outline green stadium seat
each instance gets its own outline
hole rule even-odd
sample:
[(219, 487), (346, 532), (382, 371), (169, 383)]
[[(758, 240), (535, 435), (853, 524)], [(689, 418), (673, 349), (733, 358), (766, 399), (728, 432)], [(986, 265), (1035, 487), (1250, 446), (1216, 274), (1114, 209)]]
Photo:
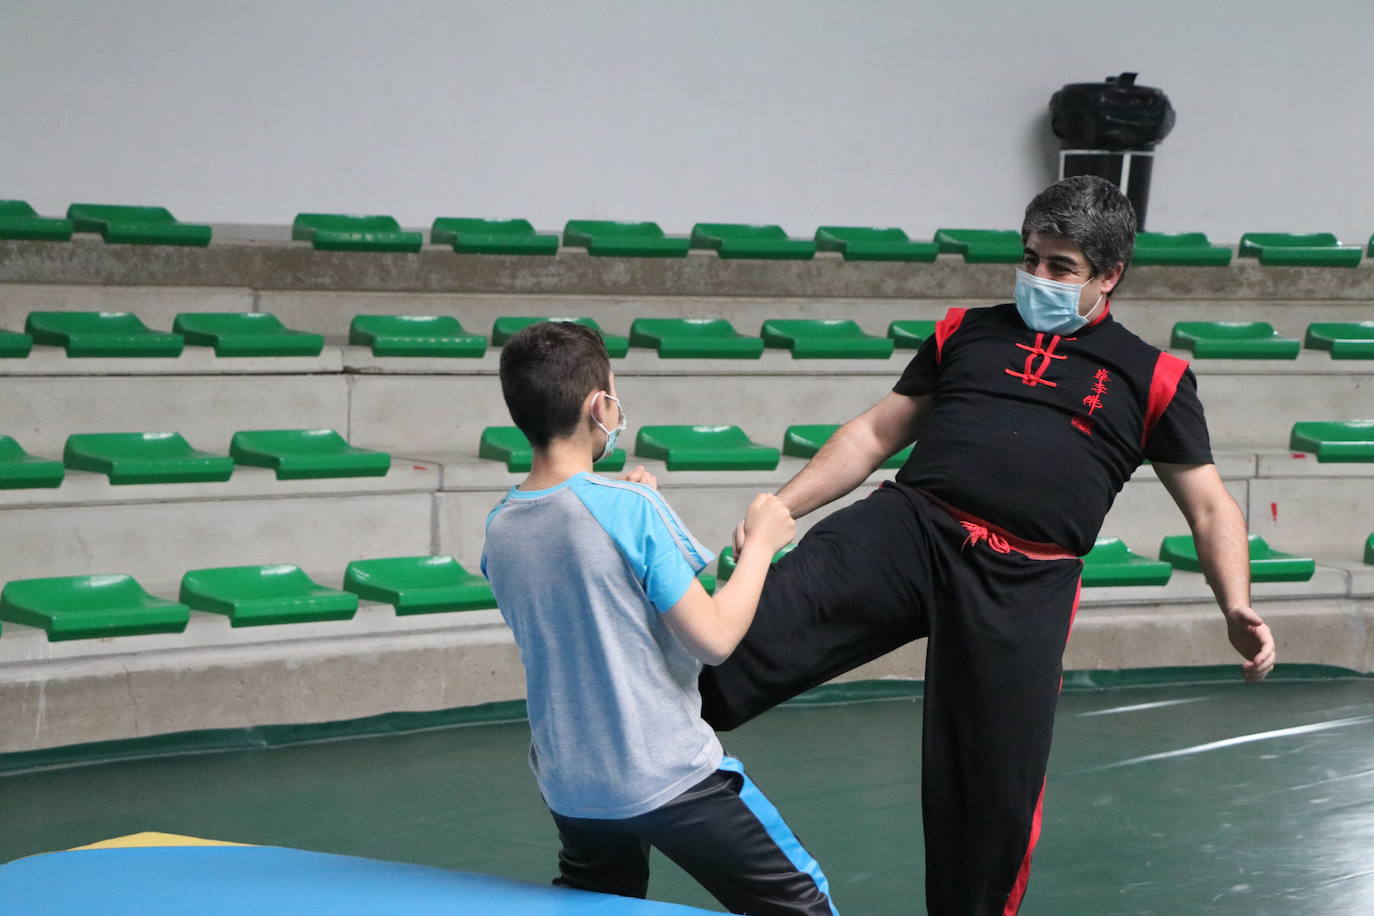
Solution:
[(893, 320), (888, 327), (887, 334), (894, 342), (895, 347), (901, 349), (918, 349), (925, 339), (933, 335), (936, 322), (935, 320)]
[(1232, 251), (1229, 247), (1212, 245), (1206, 235), (1200, 232), (1171, 233), (1141, 232), (1137, 234), (1131, 261), (1132, 265), (1211, 266), (1228, 266), (1232, 257)]
[(194, 609), (228, 615), (232, 627), (313, 622), (352, 619), (359, 605), (358, 596), (350, 592), (323, 587), (314, 582), (298, 567), (291, 565), (264, 565), (213, 568), (187, 571), (180, 583), (180, 601)]
[(1297, 339), (1281, 337), (1270, 323), (1262, 322), (1185, 321), (1175, 323), (1172, 330), (1170, 347), (1190, 350), (1196, 358), (1247, 359), (1296, 359), (1302, 345)]
[[(839, 428), (838, 424), (790, 425), (785, 432), (782, 454), (789, 456), (809, 459), (814, 456), (835, 431)], [(892, 456), (879, 466), (884, 469), (900, 468), (910, 456), (914, 446), (908, 446)]]
[(151, 596), (131, 575), (87, 575), (17, 580), (7, 583), (0, 595), (0, 620), (45, 629), (50, 641), (183, 632), (189, 620), (189, 610), (186, 605)]
[(1319, 462), (1374, 462), (1374, 420), (1357, 420), (1353, 421), (1306, 421), (1294, 423), (1290, 435), (1289, 447), (1292, 451), (1314, 453)]
[(385, 476), (390, 468), (390, 456), (386, 453), (353, 447), (336, 431), (328, 429), (242, 431), (235, 433), (231, 440), (230, 455), (237, 464), (275, 469), (277, 480), (366, 476)]
[(1371, 533), (1365, 543), (1363, 559), (1365, 564), (1374, 565), (1374, 533)]
[(135, 206), (74, 203), (66, 210), (76, 232), (99, 232), (107, 243), (206, 247), (213, 236), (209, 225), (181, 223), (165, 208), (157, 206)]
[(489, 609), (497, 607), (490, 585), (483, 576), (467, 572), (452, 556), (418, 556), (353, 561), (348, 565), (343, 582), (344, 589), (366, 600), (393, 605), (397, 615), (408, 615)]
[(0, 239), (55, 241), (66, 241), (70, 239), (74, 228), (70, 219), (40, 217), (27, 202), (18, 200), (0, 200)]
[(780, 461), (779, 450), (757, 444), (738, 426), (711, 426), (659, 425), (641, 427), (638, 433), (634, 452), (636, 456), (665, 461), (668, 471), (687, 470), (774, 470)]
[(410, 253), (419, 252), (423, 246), (423, 234), (419, 232), (402, 231), (396, 220), (389, 215), (355, 215), (308, 213), (300, 213), (295, 217), (292, 230), (292, 239), (310, 241), (316, 250), (329, 251), (399, 252)]
[(177, 314), (172, 330), (182, 335), (188, 345), (214, 347), (216, 357), (260, 357), (317, 356), (323, 351), (324, 335), (285, 328), (275, 315), (264, 313), (210, 313), (191, 312)]
[[(1315, 572), (1315, 560), (1275, 550), (1260, 536), (1250, 535), (1248, 539), (1252, 581), (1257, 582), (1309, 581)], [(1192, 535), (1188, 535), (1166, 536), (1161, 543), (1160, 559), (1167, 562), (1177, 569), (1193, 572), (1203, 572)]]
[(1010, 230), (941, 229), (936, 232), (934, 240), (941, 252), (962, 254), (967, 263), (1020, 263), (1024, 257), (1024, 245), (1018, 232)]
[(497, 220), (472, 218), (437, 218), (431, 226), (431, 242), (435, 244), (450, 244), (457, 253), (469, 253), (517, 255), (554, 255), (558, 247), (558, 237), (554, 234), (537, 234), (529, 221), (522, 219)]
[(632, 323), (629, 343), (633, 347), (655, 348), (661, 358), (699, 358), (758, 359), (765, 347), (762, 339), (739, 334), (727, 319), (702, 319), (639, 318)]
[(7, 435), (0, 435), (0, 489), (54, 488), (60, 486), (65, 476), (65, 468), (60, 461), (40, 458), (29, 454), (14, 438)]
[(793, 358), (868, 358), (885, 359), (891, 356), (894, 345), (893, 339), (865, 334), (856, 322), (846, 319), (775, 319), (765, 321), (761, 327), (760, 336), (767, 347), (791, 350)]
[[(533, 449), (527, 437), (519, 428), (512, 426), (484, 427), (479, 443), (479, 458), (504, 462), (510, 472), (527, 473), (532, 469)], [(599, 473), (623, 471), (627, 458), (625, 450), (617, 447), (610, 456), (594, 463), (593, 469)]]
[(349, 343), (355, 346), (370, 346), (373, 354), (380, 357), (478, 358), (485, 355), (487, 344), (483, 336), (466, 332), (457, 318), (447, 316), (357, 315), (350, 324)]
[(1133, 586), (1167, 585), (1174, 569), (1168, 562), (1150, 559), (1131, 552), (1123, 541), (1117, 538), (1097, 538), (1093, 548), (1083, 559), (1082, 583), (1084, 587)]
[(196, 450), (179, 434), (174, 432), (147, 432), (143, 433), (111, 433), (75, 434), (68, 437), (64, 451), (64, 463), (67, 468), (105, 474), (112, 485), (203, 482), (221, 482), (229, 480), (233, 470), (233, 460), (229, 457)]
[(25, 330), (37, 344), (64, 347), (68, 357), (128, 357), (173, 358), (180, 356), (185, 342), (180, 334), (152, 331), (136, 315), (126, 312), (64, 311), (35, 311), (28, 315)]
[(1306, 348), (1328, 350), (1333, 359), (1374, 359), (1374, 321), (1357, 322), (1315, 322), (1308, 325), (1304, 343)]
[(657, 223), (648, 222), (589, 220), (569, 220), (565, 225), (562, 242), (565, 247), (582, 247), (595, 256), (650, 257), (686, 257), (690, 246), (690, 239), (667, 237)]
[(1279, 233), (1244, 233), (1241, 238), (1239, 249), (1240, 257), (1256, 257), (1263, 266), (1355, 267), (1360, 263), (1362, 252), (1358, 246), (1342, 246), (1332, 233), (1297, 234)]
[(504, 316), (498, 318), (494, 323), (492, 333), (492, 342), (494, 346), (503, 346), (519, 331), (530, 325), (545, 321), (568, 321), (597, 330), (601, 335), (609, 356), (613, 358), (625, 357), (629, 347), (629, 339), (623, 336), (607, 335), (593, 318), (585, 317), (576, 318), (570, 317)]
[[(717, 579), (722, 583), (728, 581), (734, 573), (737, 563), (733, 546), (729, 545), (723, 548), (718, 554), (717, 569)], [(770, 562), (775, 563), (794, 549), (795, 544), (788, 544), (774, 554)]]
[(690, 242), (692, 248), (715, 250), (722, 259), (811, 260), (816, 253), (816, 243), (809, 239), (791, 239), (780, 225), (771, 224), (765, 225), (722, 223), (696, 223), (691, 233)]
[(901, 228), (885, 228), (822, 226), (817, 229), (815, 236), (816, 247), (820, 250), (841, 252), (844, 260), (919, 262), (930, 262), (935, 260), (940, 250), (936, 243), (912, 241)]
[(0, 358), (25, 358), (30, 354), (33, 344), (33, 339), (29, 334), (7, 331), (0, 328)]

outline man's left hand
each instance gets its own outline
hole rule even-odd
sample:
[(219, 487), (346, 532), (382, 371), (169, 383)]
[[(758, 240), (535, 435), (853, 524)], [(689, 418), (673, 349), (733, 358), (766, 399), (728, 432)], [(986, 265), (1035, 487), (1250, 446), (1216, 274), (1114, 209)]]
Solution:
[(1225, 612), (1230, 643), (1245, 660), (1242, 665), (1242, 672), (1245, 680), (1252, 682), (1260, 681), (1268, 675), (1275, 665), (1276, 655), (1275, 643), (1269, 627), (1251, 607), (1238, 607)]

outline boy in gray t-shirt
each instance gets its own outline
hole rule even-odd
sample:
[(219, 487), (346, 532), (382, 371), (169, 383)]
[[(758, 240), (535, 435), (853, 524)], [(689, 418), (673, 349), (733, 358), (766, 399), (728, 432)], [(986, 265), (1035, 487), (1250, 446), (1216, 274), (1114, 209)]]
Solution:
[(529, 760), (562, 841), (556, 885), (644, 898), (648, 888), (648, 848), (653, 845), (686, 870), (732, 912), (758, 914), (833, 914), (826, 877), (735, 759), (725, 756), (714, 731), (701, 720), (697, 681), (702, 663), (719, 664), (733, 651), (752, 621), (770, 558), (793, 537), (793, 520), (775, 497), (761, 493), (749, 507), (736, 571), (713, 599), (695, 578), (712, 557), (655, 490), (655, 480), (641, 466), (617, 482), (591, 474), (597, 455), (610, 455), (625, 424), (603, 342), (595, 331), (569, 322), (543, 322), (525, 328), (501, 352), (501, 385), (511, 416), (535, 449), (532, 471), (488, 515), (482, 567), (518, 643), (526, 675), (532, 742)]

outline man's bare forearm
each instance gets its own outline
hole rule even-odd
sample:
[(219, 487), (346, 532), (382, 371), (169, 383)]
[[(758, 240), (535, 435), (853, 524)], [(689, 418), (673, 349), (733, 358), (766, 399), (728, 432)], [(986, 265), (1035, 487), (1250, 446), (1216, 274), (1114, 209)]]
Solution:
[(794, 518), (799, 518), (849, 493), (865, 481), (887, 457), (882, 446), (864, 424), (855, 420), (840, 427), (801, 471), (778, 491), (778, 497), (787, 507)]
[(1250, 605), (1250, 586), (1249, 553), (1246, 523), (1238, 506), (1229, 498), (1197, 518), (1193, 525), (1194, 541), (1203, 571), (1220, 607), (1223, 612)]

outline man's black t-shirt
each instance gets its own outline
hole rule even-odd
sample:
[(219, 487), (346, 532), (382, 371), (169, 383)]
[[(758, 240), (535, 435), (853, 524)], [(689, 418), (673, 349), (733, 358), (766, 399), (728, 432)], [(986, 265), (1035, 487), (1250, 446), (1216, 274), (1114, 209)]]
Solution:
[(1212, 462), (1206, 425), (1193, 374), (1185, 362), (1145, 343), (1106, 314), (1068, 338), (1028, 330), (1013, 305), (951, 310), (917, 352), (893, 390), (909, 396), (934, 394), (934, 402), (911, 456), (896, 478), (1027, 540), (1059, 545), (1081, 555), (1089, 552), (1116, 494), (1142, 460), (1188, 464)]

